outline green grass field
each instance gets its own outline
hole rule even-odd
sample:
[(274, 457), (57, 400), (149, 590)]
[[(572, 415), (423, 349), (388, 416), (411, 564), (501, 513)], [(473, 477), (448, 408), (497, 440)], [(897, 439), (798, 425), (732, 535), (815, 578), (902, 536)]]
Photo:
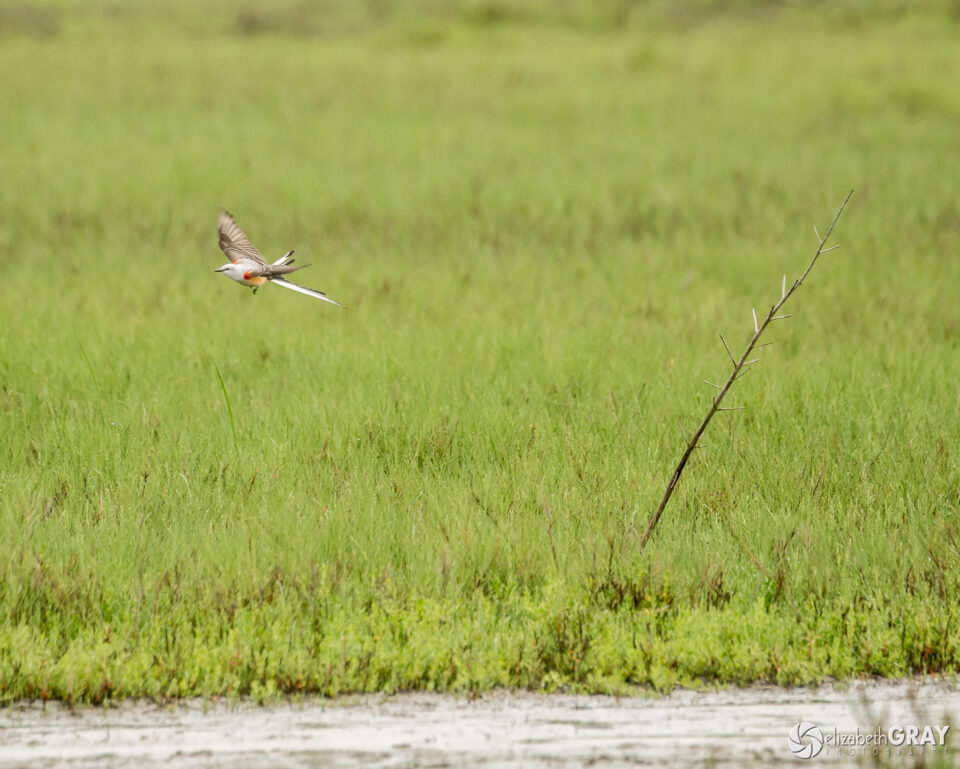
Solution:
[[(724, 14), (708, 3), (650, 7), (469, 3), (392, 5), (208, 5), (207, 12), (149, 2), (103, 7), (64, 1), (0, 6), (0, 513), (0, 701), (40, 697), (89, 702), (124, 696), (252, 695), (409, 689), (482, 690), (496, 686), (615, 691), (730, 682), (814, 683), (828, 677), (954, 672), (960, 668), (960, 304), (960, 23), (951, 7), (739, 5)], [(740, 349), (752, 331), (751, 306), (764, 313), (815, 252), (814, 224), (824, 231), (850, 188), (857, 190), (835, 232), (842, 249), (823, 258), (765, 341), (775, 342), (729, 400), (748, 409), (717, 416), (647, 547), (639, 541), (684, 445), (676, 424), (694, 429), (730, 364), (716, 334)], [(294, 276), (349, 306), (346, 311), (270, 286), (255, 295), (217, 274), (216, 213), (225, 206), (268, 257), (293, 249), (311, 268)]]

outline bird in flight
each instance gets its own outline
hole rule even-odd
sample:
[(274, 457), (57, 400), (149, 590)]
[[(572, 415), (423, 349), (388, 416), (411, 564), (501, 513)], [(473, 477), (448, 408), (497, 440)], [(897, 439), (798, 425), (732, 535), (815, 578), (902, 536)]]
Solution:
[(287, 281), (284, 276), (311, 265), (293, 266), (292, 249), (274, 263), (268, 263), (236, 223), (231, 214), (222, 210), (218, 220), (219, 246), (231, 261), (214, 271), (223, 273), (235, 281), (252, 288), (254, 293), (267, 282), (314, 297), (341, 307), (344, 307), (322, 292)]

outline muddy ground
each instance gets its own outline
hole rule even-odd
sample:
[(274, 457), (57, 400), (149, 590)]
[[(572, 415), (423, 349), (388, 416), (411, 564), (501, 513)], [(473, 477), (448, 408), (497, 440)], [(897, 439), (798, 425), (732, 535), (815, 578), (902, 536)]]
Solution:
[[(55, 704), (23, 703), (0, 710), (0, 769), (12, 767), (348, 767), (547, 767), (694, 766), (711, 767), (876, 765), (873, 745), (836, 747), (833, 735), (861, 735), (861, 742), (879, 726), (889, 740), (890, 727), (922, 726), (955, 723), (960, 715), (960, 686), (954, 681), (869, 682), (809, 689), (758, 687), (707, 692), (677, 691), (667, 696), (626, 698), (497, 692), (474, 699), (445, 695), (415, 694), (357, 697), (261, 707), (244, 703), (222, 704), (197, 701), (165, 706), (133, 701), (114, 707), (69, 709)], [(877, 748), (883, 765), (923, 766), (960, 764), (960, 740), (950, 730), (943, 748), (883, 745)], [(825, 746), (810, 760), (797, 759), (787, 742), (791, 729), (804, 720), (820, 727)], [(810, 738), (795, 747), (802, 751)]]

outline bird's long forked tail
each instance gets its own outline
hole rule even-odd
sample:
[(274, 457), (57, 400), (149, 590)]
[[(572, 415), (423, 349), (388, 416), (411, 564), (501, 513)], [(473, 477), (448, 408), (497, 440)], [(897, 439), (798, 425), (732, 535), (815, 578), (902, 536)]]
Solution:
[(289, 282), (282, 278), (273, 278), (270, 282), (276, 285), (328, 302), (345, 309), (343, 305), (329, 297), (325, 293), (296, 284)]

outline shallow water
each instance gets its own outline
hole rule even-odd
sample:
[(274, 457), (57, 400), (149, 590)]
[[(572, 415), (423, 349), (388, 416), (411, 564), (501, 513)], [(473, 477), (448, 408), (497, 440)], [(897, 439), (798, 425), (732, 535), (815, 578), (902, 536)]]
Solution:
[[(0, 767), (338, 767), (443, 767), (686, 766), (739, 767), (780, 765), (839, 766), (873, 764), (872, 747), (837, 748), (828, 743), (834, 732), (863, 735), (898, 725), (941, 725), (955, 722), (960, 712), (960, 687), (955, 682), (863, 682), (846, 687), (826, 686), (814, 689), (758, 687), (710, 692), (679, 691), (662, 698), (625, 698), (498, 692), (473, 700), (447, 695), (409, 694), (386, 697), (358, 697), (265, 707), (190, 702), (166, 707), (145, 703), (125, 703), (118, 707), (69, 709), (58, 705), (23, 704), (0, 711)], [(880, 747), (884, 761), (898, 766), (930, 765), (936, 759), (952, 766), (960, 764), (960, 742), (950, 730), (945, 748)], [(826, 744), (812, 761), (797, 759), (788, 747), (789, 730), (804, 720), (820, 727)]]

